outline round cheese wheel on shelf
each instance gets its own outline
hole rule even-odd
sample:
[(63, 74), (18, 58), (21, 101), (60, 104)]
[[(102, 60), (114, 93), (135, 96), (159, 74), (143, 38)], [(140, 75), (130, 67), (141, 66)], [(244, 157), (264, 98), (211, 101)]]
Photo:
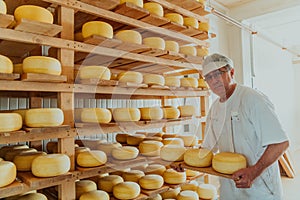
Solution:
[(199, 22), (199, 25), (198, 30), (202, 31), (207, 32), (209, 31), (210, 27), (209, 23), (205, 22)]
[(80, 200), (109, 200), (110, 198), (108, 193), (104, 191), (98, 190), (93, 190), (95, 191), (90, 191), (82, 194), (79, 199)]
[(95, 123), (108, 123), (112, 120), (112, 116), (111, 112), (107, 109), (103, 108), (83, 108), (81, 111), (81, 120), (82, 122)]
[(145, 74), (143, 77), (143, 81), (145, 84), (152, 85), (157, 85), (164, 86), (165, 82), (165, 80), (163, 76), (162, 75), (154, 74)]
[(183, 87), (188, 87), (197, 88), (198, 86), (198, 80), (195, 78), (191, 77), (187, 77), (185, 78), (181, 78), (180, 81), (180, 86)]
[(162, 196), (159, 194), (157, 194), (153, 196), (148, 198), (148, 200), (162, 200)]
[(221, 152), (213, 156), (212, 163), (212, 167), (215, 171), (226, 174), (232, 174), (240, 169), (245, 168), (247, 165), (247, 161), (244, 155), (236, 153), (228, 152)]
[(196, 136), (192, 134), (185, 134), (177, 136), (182, 139), (184, 143), (184, 146), (188, 147), (196, 145), (198, 142), (198, 140)]
[(183, 25), (184, 19), (183, 21), (183, 16), (181, 14), (175, 13), (168, 13), (163, 16), (171, 21), (176, 23), (180, 25)]
[(113, 187), (119, 183), (120, 183), (124, 182), (123, 178), (121, 176), (117, 175), (109, 175), (104, 177), (103, 177), (99, 179), (98, 184), (98, 188), (107, 192), (110, 193), (113, 191)]
[(194, 27), (192, 28), (198, 29), (199, 26), (198, 21), (196, 18), (190, 17), (184, 17), (184, 25), (187, 26)]
[(75, 160), (77, 160), (77, 155), (78, 157), (79, 153), (83, 152), (90, 151), (90, 148), (86, 147), (75, 147)]
[(177, 199), (178, 200), (198, 200), (199, 198), (198, 194), (196, 193), (198, 192), (187, 190), (183, 191), (182, 191), (178, 194)]
[(27, 193), (29, 194), (20, 195), (22, 196), (18, 197), (18, 200), (47, 200), (47, 198), (44, 194), (40, 193)]
[(124, 42), (139, 44), (142, 44), (142, 38), (141, 34), (137, 31), (131, 30), (120, 30), (122, 31), (118, 31), (115, 35), (115, 38), (120, 40)]
[(193, 46), (180, 46), (179, 51), (180, 53), (191, 56), (195, 56), (197, 55), (197, 51), (195, 47)]
[(145, 176), (144, 172), (140, 170), (131, 170), (127, 172), (124, 172), (122, 175), (122, 179), (123, 177), (124, 181), (129, 181), (138, 183), (140, 178), (143, 178), (141, 177)]
[(128, 181), (128, 182), (119, 183), (113, 187), (113, 193), (114, 197), (118, 198), (119, 199), (127, 200), (129, 199), (133, 199), (139, 196), (140, 192), (140, 187), (137, 183)]
[(141, 188), (148, 190), (158, 189), (162, 187), (164, 183), (164, 180), (162, 176), (155, 174), (149, 174), (144, 176), (139, 179), (139, 184)]
[(97, 184), (94, 182), (90, 180), (80, 180), (75, 182), (76, 192), (76, 199), (80, 199), (78, 198), (84, 193), (97, 190)]
[(166, 191), (161, 193), (162, 198), (165, 199), (176, 199), (177, 195), (180, 193), (181, 187), (177, 187), (175, 188), (170, 188), (170, 189)]
[(90, 21), (83, 24), (82, 29), (82, 34), (83, 38), (87, 38), (93, 35), (96, 35), (101, 36), (107, 38), (113, 38), (113, 27), (108, 23), (100, 21)]
[(178, 53), (179, 51), (179, 46), (178, 42), (169, 40), (166, 40), (165, 43), (165, 50), (174, 52)]
[(2, 0), (0, 0), (0, 13), (2, 14), (6, 14), (7, 12), (7, 8), (6, 3)]
[(182, 139), (180, 138), (164, 138), (166, 139), (162, 139), (164, 140), (162, 141), (164, 145), (173, 145), (184, 146), (184, 143)]
[(162, 176), (165, 171), (166, 171), (166, 167), (164, 165), (158, 164), (151, 164), (147, 166), (144, 171), (145, 171), (145, 174), (156, 174)]
[(176, 108), (173, 106), (167, 106), (162, 108), (163, 110), (164, 118), (167, 119), (178, 119), (180, 115), (180, 111)]
[(139, 151), (136, 147), (130, 146), (124, 146), (122, 147), (116, 148), (112, 150), (112, 154), (113, 158), (117, 159), (118, 160), (128, 160), (136, 158), (138, 155)]
[(165, 86), (174, 87), (180, 87), (180, 78), (176, 76), (168, 76), (166, 77), (165, 78)]
[(114, 108), (112, 112), (113, 116), (113, 119), (117, 122), (124, 122), (135, 121), (139, 121), (141, 116), (140, 111), (138, 108)]
[(202, 57), (207, 56), (209, 54), (208, 49), (203, 47), (204, 48), (196, 48), (197, 52), (197, 56)]
[(186, 150), (185, 147), (177, 145), (165, 145), (167, 146), (163, 146), (161, 149), (160, 155), (161, 159), (168, 161), (182, 161), (184, 157), (184, 154)]
[(126, 144), (127, 142), (127, 138), (128, 134), (126, 133), (118, 133), (116, 136), (116, 141), (122, 144)]
[(29, 148), (28, 145), (22, 144), (18, 144), (16, 145), (2, 146), (0, 149), (0, 157), (4, 158), (5, 154), (10, 151), (16, 149), (27, 149)]
[(211, 166), (213, 157), (213, 153), (210, 150), (202, 148), (200, 149), (189, 149), (185, 152), (184, 157), (184, 162), (188, 165), (196, 167), (206, 167)]
[(110, 80), (111, 75), (110, 71), (108, 67), (100, 66), (96, 66), (97, 65), (93, 66), (88, 66), (80, 67), (79, 74), (78, 74), (80, 79), (91, 79), (106, 80)]
[(144, 108), (139, 108), (139, 109), (141, 113), (141, 119), (144, 120), (159, 120), (163, 118), (163, 112), (162, 108), (158, 107), (146, 107)]
[(82, 167), (95, 167), (103, 165), (107, 162), (107, 158), (106, 154), (102, 151), (98, 150), (92, 150), (90, 151), (82, 152), (78, 154), (77, 159), (77, 164)]
[(117, 80), (120, 82), (130, 82), (138, 84), (141, 84), (143, 81), (143, 75), (139, 72), (129, 71), (125, 71), (127, 72), (122, 72), (117, 75)]
[(113, 149), (115, 148), (122, 147), (122, 145), (120, 143), (116, 142), (110, 142), (106, 143), (102, 143), (98, 144), (98, 147), (97, 145), (96, 149), (104, 152), (107, 156), (111, 156), (112, 152)]
[(120, 4), (122, 4), (126, 2), (128, 2), (134, 4), (139, 7), (143, 8), (143, 0), (120, 0)]
[[(12, 61), (7, 57), (3, 55), (0, 55), (0, 73), (13, 73), (13, 69), (14, 69)], [(0, 1), (0, 5), (1, 3), (1, 1), (4, 2), (1, 0)]]
[(127, 143), (128, 145), (137, 146), (143, 141), (146, 136), (142, 134), (131, 134), (133, 135), (128, 135), (127, 138)]
[(16, 131), (22, 128), (23, 121), (21, 115), (17, 113), (0, 113), (0, 132), (3, 132)]
[(197, 191), (198, 194), (201, 199), (215, 199), (217, 195), (217, 190), (215, 186), (211, 184), (207, 184), (203, 183), (199, 185)]
[(185, 182), (186, 180), (186, 173), (184, 172), (179, 172), (173, 169), (168, 169), (164, 172), (163, 176), (165, 183), (172, 184), (181, 184)]
[(158, 3), (152, 2), (148, 2), (144, 4), (143, 7), (143, 8), (147, 10), (152, 14), (162, 17), (164, 16), (164, 10), (162, 6)]
[(23, 122), (24, 124), (25, 122), (25, 115), (28, 109), (21, 109), (19, 110), (14, 110), (11, 112), (16, 113), (17, 113), (21, 115)]
[(144, 141), (139, 144), (139, 150), (140, 154), (144, 155), (145, 156), (159, 156), (160, 154), (160, 150), (163, 145), (161, 142), (157, 141)]
[(23, 152), (15, 156), (13, 160), (14, 164), (16, 165), (17, 171), (31, 171), (31, 167), (33, 160), (37, 157), (41, 155), (46, 155), (46, 153), (44, 152), (38, 151), (36, 152)]
[(42, 7), (33, 5), (21, 5), (15, 9), (14, 14), (15, 20), (18, 22), (22, 20), (20, 19), (25, 19), (42, 22), (52, 24), (53, 22), (53, 17), (52, 13), (48, 10)]
[(8, 185), (15, 181), (17, 172), (16, 167), (14, 163), (9, 161), (0, 161), (0, 178), (1, 176), (0, 183), (0, 188)]
[(45, 56), (29, 56), (24, 59), (23, 62), (22, 67), (23, 65), (23, 73), (36, 73), (54, 75), (61, 75), (62, 70), (60, 61), (54, 58)]
[(62, 110), (58, 108), (38, 108), (34, 109), (28, 109), (25, 115), (25, 125), (29, 127), (46, 127), (51, 126), (49, 127), (62, 125), (62, 124), (64, 121), (64, 115)]
[(208, 88), (208, 86), (206, 82), (203, 78), (199, 78), (201, 79), (198, 79), (198, 88)]
[(196, 114), (196, 110), (195, 106), (191, 105), (185, 105), (183, 106), (178, 106), (178, 108), (180, 112), (180, 116), (183, 117), (190, 117)]
[(148, 38), (143, 38), (143, 44), (155, 49), (159, 49), (164, 50), (165, 48), (165, 40), (159, 37), (146, 37)]
[(33, 148), (26, 148), (24, 149), (14, 149), (10, 151), (6, 152), (5, 157), (4, 157), (6, 161), (13, 161), (15, 157), (16, 156), (22, 153), (29, 152), (37, 152), (37, 150)]
[(193, 180), (189, 182), (181, 185), (181, 190), (183, 191), (188, 190), (197, 192), (198, 186), (198, 182), (195, 180)]

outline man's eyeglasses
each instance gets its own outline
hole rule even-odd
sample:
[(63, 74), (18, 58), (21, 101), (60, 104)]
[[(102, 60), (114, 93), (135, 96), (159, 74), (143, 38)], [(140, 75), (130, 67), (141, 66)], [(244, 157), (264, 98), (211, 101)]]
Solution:
[(212, 78), (216, 79), (220, 78), (223, 74), (228, 72), (230, 70), (225, 69), (227, 70), (223, 70), (219, 69), (214, 72), (212, 73), (207, 74), (209, 75), (204, 76), (205, 80), (208, 81), (212, 80)]

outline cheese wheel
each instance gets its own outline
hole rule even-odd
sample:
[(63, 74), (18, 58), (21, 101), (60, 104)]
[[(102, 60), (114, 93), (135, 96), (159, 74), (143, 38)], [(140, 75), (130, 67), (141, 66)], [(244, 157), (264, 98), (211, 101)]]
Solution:
[(60, 61), (59, 61), (56, 59), (51, 57), (41, 56), (29, 56), (31, 57), (26, 57), (23, 61), (23, 73), (37, 73), (44, 74), (57, 75), (61, 75), (62, 70)]
[(240, 169), (245, 168), (246, 168), (247, 164), (247, 161), (245, 157), (241, 154), (229, 152), (221, 152), (213, 156), (212, 163), (212, 167), (215, 171), (226, 174), (232, 174)]
[(122, 179), (123, 177), (124, 181), (129, 181), (138, 183), (140, 178), (143, 178), (141, 177), (145, 176), (144, 172), (140, 170), (131, 170), (127, 172), (124, 172), (122, 175)]
[(82, 122), (97, 123), (108, 123), (112, 120), (112, 116), (111, 112), (107, 109), (103, 108), (83, 108), (81, 112), (81, 120)]
[(104, 152), (107, 156), (111, 156), (112, 152), (113, 149), (115, 148), (122, 147), (122, 145), (120, 143), (116, 142), (110, 142), (106, 143), (100, 143), (96, 148), (96, 149)]
[(52, 13), (48, 10), (42, 7), (33, 5), (21, 5), (15, 9), (14, 14), (15, 20), (18, 22), (22, 20), (20, 19), (25, 19), (42, 22), (52, 24), (53, 22), (53, 17)]
[(166, 40), (165, 43), (165, 50), (174, 52), (178, 53), (179, 51), (179, 44), (175, 41)]
[(23, 123), (25, 123), (25, 114), (27, 111), (27, 109), (22, 109), (20, 110), (14, 110), (11, 112), (16, 113), (17, 113), (21, 115)]
[(124, 146), (122, 147), (113, 149), (112, 152), (113, 159), (114, 158), (118, 160), (128, 160), (136, 158), (138, 155), (139, 151), (136, 147), (128, 146)]
[(106, 80), (110, 80), (111, 73), (110, 72), (109, 68), (102, 66), (84, 66), (86, 67), (81, 67), (79, 71), (79, 78), (82, 79), (91, 79)]
[(5, 132), (14, 131), (18, 130), (22, 128), (22, 120), (23, 122), (21, 115), (17, 113), (0, 113), (0, 132)]
[(180, 193), (181, 187), (177, 187), (175, 188), (168, 188), (170, 189), (166, 191), (161, 193), (162, 198), (165, 199), (176, 199), (177, 195)]
[[(2, 55), (0, 55), (0, 73), (12, 73), (13, 71), (13, 64), (11, 60), (7, 57)], [(4, 1), (0, 0), (0, 5), (1, 3), (2, 2)]]
[(164, 145), (173, 145), (184, 146), (184, 143), (182, 139), (180, 138), (164, 138), (166, 139), (162, 139), (164, 140), (162, 141)]
[(75, 160), (77, 160), (77, 158), (79, 154), (79, 153), (84, 152), (90, 151), (90, 148), (86, 147), (75, 147)]
[(103, 177), (99, 179), (98, 183), (98, 187), (99, 189), (107, 192), (110, 193), (113, 191), (113, 187), (119, 183), (124, 182), (123, 178), (121, 176), (117, 175), (109, 175), (104, 177)]
[(119, 183), (113, 187), (113, 194), (116, 198), (125, 200), (129, 199), (133, 199), (139, 196), (140, 192), (140, 187), (137, 183), (128, 181), (128, 182)]
[[(188, 190), (197, 192), (198, 186), (198, 182), (194, 180), (193, 180), (189, 182), (181, 185), (181, 190), (183, 191)], [(187, 171), (186, 169), (186, 173), (187, 175)], [(188, 178), (188, 175), (187, 176)]]
[(183, 25), (184, 19), (183, 21), (183, 16), (181, 14), (175, 13), (168, 13), (163, 16), (168, 19), (169, 19), (169, 20), (178, 24)]
[(122, 4), (126, 2), (132, 3), (133, 4), (139, 7), (143, 8), (143, 0), (120, 0), (120, 4)]
[(125, 71), (127, 72), (122, 72), (117, 75), (117, 78), (119, 82), (130, 82), (140, 84), (143, 82), (143, 75), (139, 72), (129, 71)]
[(191, 77), (187, 77), (185, 78), (181, 78), (180, 81), (180, 86), (183, 87), (188, 87), (197, 88), (198, 86), (198, 80), (195, 78)]
[(211, 184), (207, 184), (203, 183), (199, 185), (197, 191), (198, 194), (201, 199), (215, 199), (217, 195), (217, 190), (215, 186)]
[(22, 74), (23, 74), (23, 67), (22, 63), (17, 63), (19, 64), (13, 64), (13, 73)]
[(117, 122), (122, 122), (135, 121), (139, 121), (141, 116), (140, 111), (138, 108), (114, 108), (112, 112), (113, 116), (113, 119)]
[(197, 52), (197, 56), (202, 57), (207, 56), (209, 54), (208, 49), (203, 47), (204, 48), (196, 48)]
[(0, 158), (0, 162), (3, 161), (3, 158)]
[(142, 44), (142, 38), (141, 34), (137, 31), (131, 30), (120, 30), (122, 31), (118, 31), (115, 35), (115, 38), (120, 40), (124, 42), (139, 44)]
[(178, 106), (178, 108), (180, 112), (180, 116), (183, 117), (190, 117), (196, 114), (196, 110), (195, 106), (191, 105), (185, 105), (183, 106)]
[(147, 198), (147, 200), (162, 200), (162, 196), (159, 194), (155, 194), (157, 195)]
[(47, 198), (44, 194), (40, 193), (29, 193), (27, 194), (22, 195), (16, 199), (20, 200), (47, 200)]
[(145, 174), (156, 174), (162, 176), (165, 171), (166, 171), (166, 167), (164, 165), (158, 164), (152, 164), (148, 165), (145, 169)]
[(10, 151), (8, 151), (5, 155), (5, 157), (4, 157), (6, 161), (13, 161), (15, 157), (16, 156), (22, 153), (29, 152), (37, 152), (37, 150), (33, 148), (27, 148), (23, 149), (14, 149)]
[(16, 178), (16, 176), (17, 172), (16, 167), (14, 163), (9, 161), (0, 161), (0, 178), (1, 176), (0, 183), (0, 188), (8, 185), (12, 183)]
[(80, 199), (78, 198), (84, 193), (97, 190), (97, 184), (94, 182), (90, 180), (80, 180), (75, 182), (76, 192), (76, 199)]
[(165, 145), (167, 146), (163, 146), (161, 149), (160, 155), (161, 159), (168, 161), (182, 161), (184, 157), (184, 154), (186, 150), (185, 147), (177, 145)]
[(187, 177), (194, 177), (200, 175), (200, 172), (193, 170), (187, 169), (185, 170), (186, 172)]
[(165, 82), (164, 77), (162, 75), (154, 74), (145, 74), (143, 77), (143, 81), (145, 84), (152, 85), (157, 85), (164, 86)]
[(199, 25), (198, 30), (202, 31), (207, 32), (209, 31), (210, 27), (209, 23), (205, 22), (199, 22)]
[(36, 152), (23, 152), (15, 156), (13, 160), (14, 164), (16, 165), (17, 171), (31, 171), (31, 168), (33, 160), (37, 157), (41, 155), (46, 155), (46, 153), (44, 152), (38, 151)]
[(127, 142), (127, 138), (128, 134), (126, 133), (118, 133), (116, 136), (116, 141), (122, 144), (128, 143)]
[(190, 147), (196, 145), (198, 142), (198, 140), (196, 136), (191, 134), (186, 134), (182, 135), (179, 135), (178, 137), (183, 140), (185, 148), (186, 147)]
[(164, 145), (161, 142), (157, 141), (144, 141), (139, 144), (139, 150), (140, 154), (144, 155), (145, 156), (159, 156), (160, 154), (160, 148)]
[(199, 25), (198, 20), (196, 18), (190, 17), (184, 17), (184, 25), (187, 26), (194, 27), (192, 28), (198, 29)]
[(83, 38), (87, 38), (93, 35), (96, 35), (101, 36), (107, 38), (113, 38), (113, 27), (108, 23), (100, 21), (90, 21), (83, 24), (82, 29), (82, 34)]
[(109, 200), (110, 198), (108, 193), (104, 191), (98, 190), (93, 190), (95, 191), (90, 191), (82, 194), (79, 199), (80, 200)]
[(128, 145), (137, 146), (142, 142), (145, 137), (145, 135), (139, 134), (135, 134), (131, 135), (128, 135), (127, 138), (127, 143)]
[(32, 174), (38, 177), (51, 177), (61, 175), (67, 173), (70, 169), (70, 159), (67, 155), (63, 154), (47, 154), (49, 155), (45, 155), (39, 156), (33, 160), (32, 165), (32, 169), (31, 167)]
[(174, 133), (166, 133), (162, 135), (163, 140), (164, 139), (169, 138), (174, 138), (178, 137), (178, 135)]
[(143, 42), (143, 44), (155, 49), (159, 49), (164, 50), (165, 48), (165, 40), (159, 37), (146, 37), (148, 38), (144, 38), (142, 42)]
[(201, 79), (198, 79), (198, 88), (208, 88), (208, 86), (206, 82), (203, 78), (199, 78)]
[(7, 12), (7, 8), (6, 3), (2, 0), (0, 0), (0, 13), (2, 14), (6, 14)]
[(164, 183), (164, 180), (162, 176), (155, 174), (150, 174), (146, 175), (139, 179), (139, 184), (141, 188), (149, 190), (158, 189), (162, 187)]
[(83, 35), (82, 37), (82, 32), (78, 32), (74, 34), (74, 40), (77, 41), (83, 42), (84, 40)]
[(187, 190), (183, 191), (181, 191), (178, 195), (176, 199), (179, 200), (198, 200), (199, 198), (198, 194), (196, 193), (198, 192)]
[(175, 76), (168, 76), (166, 77), (165, 78), (165, 86), (174, 87), (180, 87), (180, 78)]
[(58, 108), (37, 108), (35, 109), (28, 109), (25, 115), (25, 125), (27, 125), (29, 127), (46, 127), (51, 126), (49, 127), (62, 125), (62, 124), (64, 121), (64, 115), (62, 110)]
[(179, 54), (180, 53), (191, 56), (195, 56), (197, 55), (197, 51), (195, 47), (193, 46), (180, 46), (179, 50)]
[(164, 16), (164, 12), (163, 8), (159, 3), (149, 2), (147, 4), (146, 2), (143, 6), (143, 8), (147, 10), (152, 14), (162, 17)]
[(162, 108), (163, 110), (164, 117), (162, 118), (169, 119), (178, 119), (180, 115), (180, 111), (176, 108), (173, 106), (167, 106)]
[(188, 165), (196, 167), (206, 167), (211, 166), (213, 157), (213, 153), (210, 150), (202, 148), (200, 149), (189, 149), (185, 152), (184, 157), (184, 162)]
[(19, 145), (15, 145), (3, 146), (0, 148), (0, 157), (4, 158), (5, 154), (10, 151), (16, 149), (26, 149), (30, 148), (26, 145), (22, 144), (17, 144)]
[(164, 173), (163, 176), (165, 183), (172, 184), (181, 184), (185, 182), (186, 180), (186, 173), (184, 172), (179, 172), (175, 170), (170, 168), (171, 169), (167, 169)]
[(107, 162), (107, 158), (106, 154), (102, 151), (98, 150), (90, 150), (92, 151), (87, 151), (79, 153), (76, 160), (78, 165), (82, 167), (95, 167), (103, 165)]
[(159, 120), (163, 118), (163, 110), (159, 107), (147, 107), (143, 108), (139, 108), (139, 109), (141, 113), (141, 119), (144, 120)]

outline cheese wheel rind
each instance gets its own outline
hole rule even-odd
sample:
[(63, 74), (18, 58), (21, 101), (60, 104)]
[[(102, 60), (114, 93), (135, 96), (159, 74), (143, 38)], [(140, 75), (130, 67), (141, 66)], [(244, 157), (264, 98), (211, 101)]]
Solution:
[(109, 200), (110, 198), (107, 192), (99, 190), (93, 190), (95, 191), (91, 191), (83, 193), (80, 197), (79, 200), (91, 200), (95, 199), (104, 200)]
[(185, 152), (184, 157), (184, 162), (188, 165), (196, 167), (206, 167), (211, 166), (213, 157), (213, 153), (210, 150), (201, 148), (202, 149), (189, 149)]
[(17, 172), (16, 167), (14, 163), (9, 161), (0, 161), (0, 178), (1, 176), (0, 183), (0, 187), (3, 187), (8, 185), (12, 183), (16, 178), (16, 176)]
[(45, 56), (29, 56), (24, 59), (22, 64), (23, 68), (23, 73), (36, 73), (54, 75), (61, 75), (62, 69), (60, 61), (54, 58)]
[[(13, 69), (14, 69), (12, 61), (7, 57), (3, 55), (0, 55), (0, 73), (13, 73)], [(4, 2), (1, 0), (0, 1), (1, 4), (1, 1)]]
[(142, 44), (142, 38), (141, 34), (137, 31), (131, 30), (120, 30), (122, 31), (118, 31), (115, 35), (115, 38), (120, 40), (124, 42), (139, 44)]
[(18, 130), (22, 128), (23, 121), (21, 115), (17, 113), (0, 113), (0, 132), (5, 132), (14, 131)]
[(159, 120), (163, 118), (163, 110), (159, 107), (147, 107), (143, 108), (139, 108), (139, 109), (141, 113), (141, 119), (144, 120)]
[(116, 148), (112, 150), (112, 154), (113, 158), (117, 159), (118, 160), (128, 160), (133, 159), (137, 157), (139, 153), (139, 151), (136, 147), (128, 146), (124, 146), (122, 147)]
[(83, 38), (87, 38), (93, 35), (98, 35), (107, 38), (113, 38), (113, 27), (108, 23), (100, 21), (90, 21), (83, 24), (82, 29), (82, 34)]
[(107, 158), (106, 154), (102, 151), (98, 150), (92, 150), (90, 151), (86, 151), (79, 153), (76, 160), (78, 165), (82, 167), (95, 167), (103, 165), (107, 162)]
[(151, 2), (146, 2), (148, 3), (144, 3), (143, 8), (147, 10), (152, 14), (154, 14), (158, 16), (163, 17), (164, 13), (164, 9), (163, 8), (159, 3)]
[(111, 75), (110, 71), (108, 67), (94, 65), (92, 66), (85, 66), (80, 68), (78, 75), (80, 79), (91, 79), (106, 80), (110, 80)]
[(112, 112), (113, 116), (113, 119), (117, 122), (122, 122), (135, 121), (139, 121), (141, 117), (141, 114), (139, 109), (137, 108), (114, 108)]
[(97, 190), (97, 184), (94, 182), (90, 180), (80, 180), (75, 182), (76, 194), (76, 199), (79, 199), (80, 197), (83, 193)]
[(29, 127), (38, 127), (57, 126), (62, 125), (62, 124), (64, 121), (64, 115), (62, 110), (58, 108), (36, 108), (34, 109), (28, 109), (25, 114), (25, 125)]
[(110, 193), (113, 191), (113, 187), (117, 184), (125, 181), (123, 179), (121, 176), (117, 175), (109, 175), (107, 176), (101, 177), (98, 182), (98, 188), (101, 190), (103, 190)]
[(53, 17), (52, 13), (48, 10), (42, 7), (33, 5), (22, 5), (18, 7), (17, 7), (14, 12), (14, 16), (16, 20), (17, 21), (19, 22), (23, 18), (35, 21), (36, 21), (53, 24)]
[(241, 154), (229, 152), (221, 152), (213, 156), (212, 163), (212, 168), (218, 172), (226, 174), (232, 174), (240, 169), (245, 168), (246, 168), (247, 164), (247, 162), (246, 157)]
[(107, 109), (103, 108), (83, 108), (81, 111), (81, 120), (82, 122), (97, 123), (108, 123), (112, 120), (112, 116), (111, 112)]
[(6, 14), (7, 12), (7, 8), (6, 3), (2, 0), (0, 0), (0, 13), (2, 14)]
[(162, 176), (155, 174), (148, 174), (150, 175), (146, 175), (139, 179), (139, 185), (142, 187), (140, 188), (152, 190), (154, 189), (158, 189), (162, 187), (164, 183), (164, 180)]
[(116, 198), (125, 200), (132, 199), (136, 198), (140, 193), (140, 187), (137, 183), (128, 181), (128, 182), (119, 183), (113, 187), (113, 194)]

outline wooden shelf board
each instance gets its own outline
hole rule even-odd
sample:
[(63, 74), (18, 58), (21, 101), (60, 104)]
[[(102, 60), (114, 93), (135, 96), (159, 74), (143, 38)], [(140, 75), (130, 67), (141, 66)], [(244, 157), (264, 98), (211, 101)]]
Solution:
[(166, 29), (178, 32), (181, 32), (187, 29), (185, 26), (178, 24), (174, 22), (170, 21), (170, 22), (162, 26), (161, 27)]
[(144, 164), (148, 164), (148, 162), (146, 158), (142, 156), (138, 156), (138, 157), (133, 159), (127, 160), (119, 160), (111, 158), (107, 161), (111, 164), (109, 167), (111, 169), (115, 171), (122, 170), (129, 168), (136, 167)]
[(97, 167), (89, 167), (84, 168), (82, 167), (76, 166), (76, 171), (74, 172), (73, 173), (77, 179), (83, 179), (95, 176), (106, 173), (108, 173), (112, 172), (112, 170), (110, 166), (109, 168), (109, 164), (107, 164)]
[(0, 54), (5, 55), (9, 57), (23, 57), (29, 52), (33, 50), (39, 46), (41, 46), (37, 44), (33, 44), (17, 42), (13, 41), (3, 40), (4, 41), (0, 41)]
[(110, 63), (109, 62), (109, 66), (108, 64), (109, 68), (113, 68), (116, 67), (121, 66), (132, 63), (134, 63), (137, 61), (126, 59), (124, 59), (120, 58), (122, 59), (117, 59)]
[(135, 4), (128, 2), (126, 2), (118, 6), (114, 9), (114, 12), (122, 15), (136, 19), (139, 19), (144, 17), (150, 14), (149, 13), (147, 10), (135, 5)]
[(192, 10), (190, 11), (201, 16), (204, 16), (210, 14), (211, 12), (207, 10), (206, 6), (202, 6), (204, 7), (200, 7)]
[(130, 43), (126, 42), (122, 42), (117, 46), (114, 48), (120, 50), (133, 53), (143, 53), (143, 52), (151, 50), (152, 49), (148, 47), (148, 46), (140, 44)]
[(197, 64), (202, 64), (203, 60), (203, 57), (196, 56), (186, 55), (185, 54), (184, 58), (178, 59), (177, 61), (187, 62)]
[(91, 79), (80, 79), (79, 82), (81, 84), (95, 85), (102, 86), (116, 86), (118, 85), (118, 81), (114, 80), (107, 80)]
[(201, 40), (205, 40), (209, 39), (209, 36), (207, 32), (203, 32), (197, 35), (191, 36), (194, 38)]
[(90, 65), (105, 65), (103, 66), (109, 65), (106, 63), (111, 63), (115, 61), (117, 58), (110, 56), (101, 55), (95, 54), (91, 52), (92, 53), (75, 52), (75, 60), (74, 58), (75, 64)]
[(7, 197), (16, 195), (24, 193), (28, 191), (29, 191), (30, 188), (25, 184), (21, 182), (17, 181), (14, 181), (13, 183), (9, 185), (4, 187), (0, 187), (0, 197), (1, 199)]
[(6, 28), (14, 22), (14, 16), (12, 15), (4, 14), (0, 13), (0, 27), (2, 28)]
[(143, 55), (158, 57), (160, 57), (160, 56), (168, 54), (168, 51), (159, 49), (157, 49), (153, 48), (149, 50), (141, 53)]
[(167, 186), (163, 185), (162, 187), (158, 189), (152, 190), (141, 189), (141, 192), (146, 195), (149, 197), (147, 198), (151, 198), (154, 197), (158, 194), (159, 194), (168, 190), (170, 188)]
[(0, 80), (15, 80), (20, 78), (20, 74), (10, 73), (0, 73)]
[(123, 63), (119, 63), (119, 64), (114, 66), (110, 65), (109, 66), (110, 68), (114, 67), (112, 68), (116, 70), (128, 71), (128, 70), (132, 71), (136, 71), (140, 68), (146, 66), (153, 65), (150, 63), (142, 62), (136, 61), (138, 62), (132, 61), (134, 62), (130, 62), (130, 60), (124, 60)]
[(202, 34), (203, 31), (201, 31), (192, 27), (188, 26), (187, 29), (186, 29), (180, 32), (183, 34), (188, 36), (192, 36), (190, 37), (197, 35)]
[(68, 125), (59, 125), (61, 126), (45, 127), (34, 128), (28, 127), (23, 127), (24, 130), (30, 133), (44, 133), (61, 132), (66, 132), (71, 130), (70, 126)]
[(89, 37), (84, 39), (84, 43), (90, 44), (97, 45), (110, 48), (113, 48), (120, 45), (123, 42), (121, 41), (116, 39), (103, 37), (98, 35), (93, 35)]
[(147, 23), (148, 23), (152, 25), (158, 26), (162, 26), (170, 22), (170, 20), (166, 18), (155, 15), (150, 13), (149, 15), (144, 17), (145, 18), (143, 18), (139, 20)]
[(22, 81), (37, 82), (57, 83), (60, 83), (67, 82), (67, 76), (63, 75), (53, 75), (47, 74), (29, 73), (25, 73), (21, 75), (21, 79)]
[(180, 53), (169, 51), (168, 50), (168, 54), (167, 54), (160, 56), (161, 58), (173, 60), (179, 60), (185, 57), (185, 55)]
[(118, 0), (103, 0), (99, 1), (91, 0), (78, 0), (80, 1), (94, 6), (108, 10), (111, 10), (115, 8), (119, 5), (120, 1)]

